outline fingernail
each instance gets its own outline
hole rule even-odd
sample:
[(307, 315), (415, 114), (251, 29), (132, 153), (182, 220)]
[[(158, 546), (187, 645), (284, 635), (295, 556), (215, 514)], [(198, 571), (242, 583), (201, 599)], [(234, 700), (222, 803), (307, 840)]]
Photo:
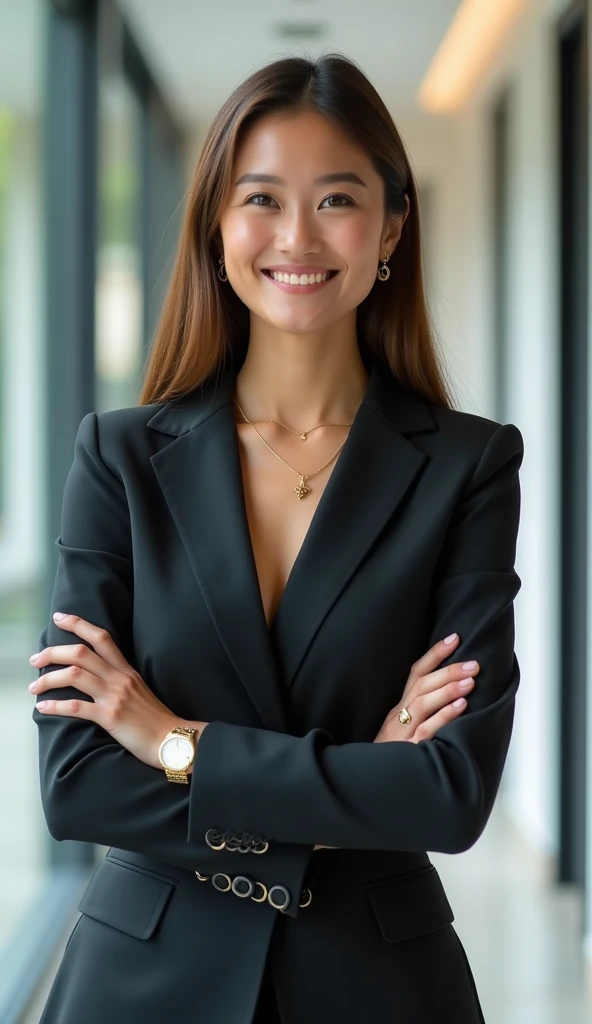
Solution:
[(37, 653), (35, 654), (33, 654), (29, 659), (30, 663), (33, 663), (37, 661), (39, 657), (39, 654)]
[(458, 634), (456, 633), (452, 633), (444, 639), (444, 643), (449, 645), (450, 644), (457, 638)]
[(41, 701), (37, 703), (36, 703), (35, 707), (41, 709), (45, 707), (47, 703), (47, 701)]
[(472, 677), (468, 677), (463, 679), (459, 682), (459, 687), (462, 688), (466, 689), (470, 687), (473, 683), (474, 681)]
[(466, 702), (464, 698), (458, 698), (458, 699), (454, 701), (452, 706), (456, 707), (460, 707), (467, 703)]
[(29, 690), (33, 690), (36, 687), (37, 683), (38, 682), (34, 681), (27, 685)]
[(473, 670), (477, 667), (477, 663), (475, 660), (471, 660), (466, 662), (462, 664), (462, 669), (465, 670), (469, 671)]
[(53, 619), (59, 621), (67, 617), (67, 613), (66, 613), (57, 612), (53, 613)]

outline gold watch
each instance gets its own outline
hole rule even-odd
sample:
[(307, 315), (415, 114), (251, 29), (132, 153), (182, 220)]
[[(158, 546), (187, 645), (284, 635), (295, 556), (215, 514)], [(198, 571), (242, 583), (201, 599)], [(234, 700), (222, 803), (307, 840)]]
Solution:
[(197, 729), (190, 727), (174, 727), (165, 737), (159, 747), (158, 756), (169, 781), (188, 784), (187, 770), (193, 762), (195, 755)]

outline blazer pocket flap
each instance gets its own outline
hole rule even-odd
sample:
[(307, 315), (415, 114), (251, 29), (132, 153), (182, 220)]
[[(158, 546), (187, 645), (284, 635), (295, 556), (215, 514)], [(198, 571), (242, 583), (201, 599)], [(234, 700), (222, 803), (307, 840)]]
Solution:
[(436, 869), (432, 864), (425, 868), (365, 886), (383, 938), (389, 942), (395, 942), (423, 935), (448, 925), (454, 920), (453, 912)]
[(106, 857), (97, 867), (78, 905), (78, 911), (138, 939), (147, 939), (152, 935), (176, 884), (176, 880), (142, 870)]

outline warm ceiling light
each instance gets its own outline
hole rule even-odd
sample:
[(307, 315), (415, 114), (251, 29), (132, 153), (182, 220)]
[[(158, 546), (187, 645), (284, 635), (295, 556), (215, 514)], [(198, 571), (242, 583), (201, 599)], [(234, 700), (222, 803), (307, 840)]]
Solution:
[(428, 112), (438, 113), (455, 111), (461, 107), (510, 35), (516, 24), (534, 0), (462, 0), (418, 90), (418, 104)]

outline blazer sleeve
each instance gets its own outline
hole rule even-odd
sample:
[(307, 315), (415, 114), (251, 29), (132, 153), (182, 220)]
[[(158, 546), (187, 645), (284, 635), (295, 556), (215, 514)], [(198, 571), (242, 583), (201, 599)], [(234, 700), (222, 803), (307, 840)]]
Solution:
[(329, 732), (317, 727), (300, 737), (215, 721), (205, 727), (198, 742), (192, 783), (199, 795), (190, 808), (189, 837), (196, 837), (217, 821), (274, 835), (278, 841), (364, 849), (459, 852), (471, 847), (484, 829), (497, 793), (511, 735), (520, 670), (514, 651), (514, 599), (522, 583), (514, 568), (520, 508), (519, 468), (523, 458), (523, 438), (517, 426), (498, 423), (489, 437), (450, 524), (436, 572), (432, 594), (428, 647), (455, 630), (460, 636), (459, 646), (441, 665), (476, 658), (481, 668), (464, 712), (430, 739), (414, 743), (404, 741), (335, 743)]
[[(197, 790), (191, 785), (171, 785), (164, 772), (143, 763), (112, 738), (108, 732), (93, 722), (68, 716), (46, 715), (33, 708), (32, 718), (38, 727), (39, 769), (42, 804), (49, 832), (56, 839), (85, 841), (145, 854), (189, 870), (236, 870), (236, 855), (211, 850), (204, 840), (205, 831), (193, 839), (188, 836), (189, 808)], [(133, 568), (129, 510), (122, 480), (104, 463), (99, 446), (99, 419), (92, 411), (81, 420), (75, 440), (73, 462), (64, 488), (60, 534), (56, 541), (59, 558), (47, 625), (40, 635), (40, 648), (83, 642), (77, 635), (56, 627), (52, 617), (54, 611), (72, 612), (107, 630), (130, 664), (134, 665), (133, 636)], [(269, 848), (259, 874), (267, 883), (266, 871), (271, 872), (272, 881), (288, 881), (297, 892), (312, 847), (282, 845), (279, 849)], [(50, 697), (60, 700), (76, 698), (91, 701), (92, 697), (71, 686), (52, 689)], [(65, 667), (59, 663), (44, 666), (39, 675)]]

